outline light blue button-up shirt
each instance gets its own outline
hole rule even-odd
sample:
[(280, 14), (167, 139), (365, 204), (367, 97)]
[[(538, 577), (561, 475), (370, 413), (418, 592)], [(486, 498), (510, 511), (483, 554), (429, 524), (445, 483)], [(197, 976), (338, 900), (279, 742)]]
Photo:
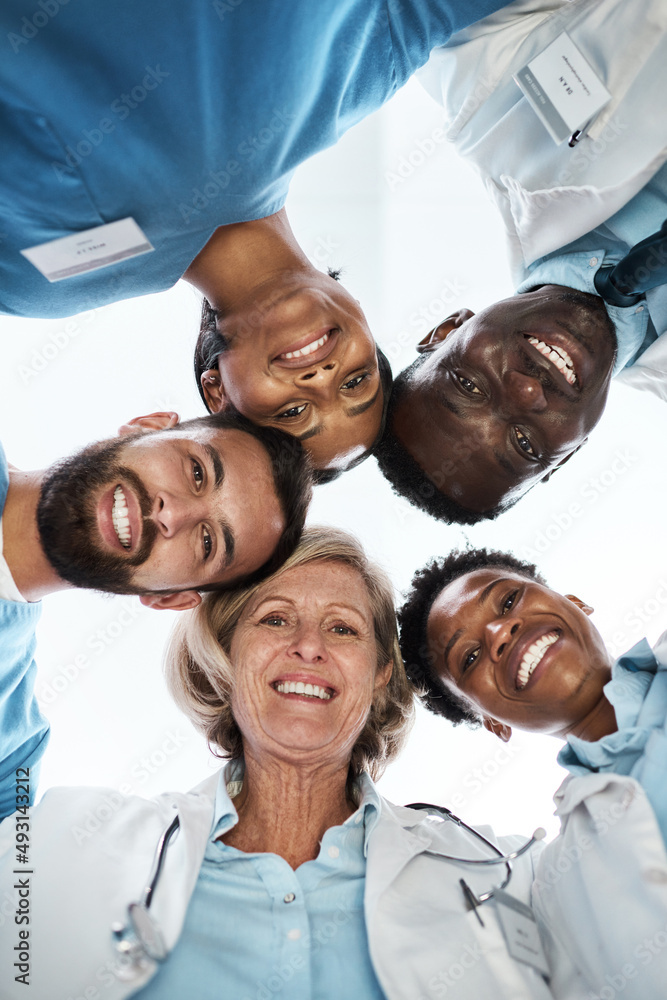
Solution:
[[(538, 260), (526, 270), (526, 276), (516, 290), (520, 293), (545, 284), (557, 284), (597, 295), (593, 280), (600, 267), (618, 263), (634, 245), (658, 230), (667, 216), (667, 165), (665, 165), (627, 205), (601, 226), (562, 249)], [(667, 286), (661, 286), (647, 293), (646, 300), (627, 308), (616, 307), (606, 304), (606, 308), (616, 330), (618, 349), (613, 375), (617, 374), (636, 359), (656, 338), (667, 330)]]
[(381, 811), (381, 800), (369, 776), (362, 775), (358, 785), (359, 809), (342, 824), (326, 830), (318, 856), (293, 870), (284, 859), (274, 854), (244, 853), (217, 840), (239, 821), (231, 797), (241, 789), (238, 766), (230, 765), (221, 775), (216, 798), (213, 828), (179, 941), (153, 979), (135, 996), (141, 1000), (181, 1000), (189, 995), (200, 1000), (339, 1000), (342, 996), (362, 1000), (384, 1000), (370, 959), (364, 914), (365, 858), (367, 841)]
[(667, 845), (667, 661), (665, 655), (667, 648), (663, 638), (654, 652), (644, 638), (617, 660), (612, 669), (612, 680), (604, 687), (604, 693), (613, 706), (619, 730), (592, 743), (573, 736), (569, 736), (558, 757), (559, 764), (578, 776), (591, 772), (612, 772), (633, 777), (642, 785), (653, 808)]

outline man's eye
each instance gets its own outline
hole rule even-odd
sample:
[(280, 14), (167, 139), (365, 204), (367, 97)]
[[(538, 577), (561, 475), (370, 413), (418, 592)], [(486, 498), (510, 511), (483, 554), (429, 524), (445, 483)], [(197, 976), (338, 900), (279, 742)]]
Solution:
[(362, 373), (352, 378), (342, 385), (340, 389), (345, 389), (347, 390), (355, 388), (370, 377), (370, 373)]
[(457, 374), (455, 376), (460, 385), (465, 392), (472, 395), (477, 394), (481, 395), (481, 391), (473, 381), (463, 376)]
[(478, 648), (471, 651), (464, 657), (461, 668), (463, 673), (476, 661), (479, 655), (479, 648)]
[(208, 559), (211, 553), (212, 549), (212, 537), (210, 533), (207, 528), (204, 528), (203, 535), (203, 540), (204, 560)]
[(202, 467), (196, 460), (192, 460), (192, 468), (193, 478), (197, 487), (203, 486), (204, 478), (204, 473)]
[(520, 449), (526, 454), (532, 457), (537, 457), (537, 454), (528, 438), (522, 433), (518, 427), (514, 427), (517, 443)]
[(502, 605), (502, 613), (504, 614), (508, 612), (514, 605), (517, 597), (518, 589), (508, 595)]
[(278, 419), (291, 419), (296, 417), (303, 413), (307, 406), (308, 405), (304, 403), (290, 408), (278, 414)]

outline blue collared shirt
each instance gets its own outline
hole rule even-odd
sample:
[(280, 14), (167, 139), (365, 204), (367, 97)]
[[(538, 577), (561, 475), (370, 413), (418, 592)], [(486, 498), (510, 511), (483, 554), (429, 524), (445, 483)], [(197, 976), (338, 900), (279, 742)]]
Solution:
[[(562, 285), (595, 295), (594, 277), (600, 267), (618, 263), (634, 245), (658, 230), (667, 216), (667, 165), (665, 165), (626, 206), (596, 229), (565, 247), (536, 261), (526, 269), (526, 276), (517, 289), (518, 293), (529, 291), (539, 285), (552, 284)], [(667, 330), (667, 299), (664, 286), (649, 291), (644, 302), (625, 308), (605, 305), (616, 330), (618, 349), (613, 375), (617, 375), (624, 367), (631, 365), (656, 338)]]
[(590, 772), (612, 772), (633, 777), (642, 785), (653, 808), (667, 844), (667, 663), (664, 657), (665, 646), (662, 642), (656, 646), (657, 655), (643, 639), (616, 661), (612, 669), (612, 680), (604, 687), (604, 693), (614, 708), (619, 729), (595, 742), (588, 742), (574, 736), (568, 736), (566, 745), (559, 753), (558, 762), (574, 774), (581, 775)]
[(135, 996), (144, 1000), (181, 1000), (186, 995), (202, 1000), (268, 1000), (338, 1000), (343, 996), (361, 1000), (384, 1000), (370, 959), (364, 913), (366, 844), (381, 811), (381, 800), (370, 778), (363, 774), (358, 783), (359, 809), (341, 825), (326, 830), (318, 856), (293, 870), (283, 858), (269, 853), (245, 853), (217, 839), (239, 821), (231, 798), (241, 790), (239, 764), (230, 764), (220, 775), (212, 831), (178, 944), (152, 980)]

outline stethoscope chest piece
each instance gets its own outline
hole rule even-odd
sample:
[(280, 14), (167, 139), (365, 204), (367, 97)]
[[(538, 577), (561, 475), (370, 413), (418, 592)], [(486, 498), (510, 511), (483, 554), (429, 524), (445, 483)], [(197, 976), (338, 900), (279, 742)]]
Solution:
[(144, 954), (156, 961), (161, 962), (166, 959), (168, 952), (161, 932), (152, 916), (143, 904), (134, 902), (128, 905), (128, 913), (133, 932), (143, 948)]

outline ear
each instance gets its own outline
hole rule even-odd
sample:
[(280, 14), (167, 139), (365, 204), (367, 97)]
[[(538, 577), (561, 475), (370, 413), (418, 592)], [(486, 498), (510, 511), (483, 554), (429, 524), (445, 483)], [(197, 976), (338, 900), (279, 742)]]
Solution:
[(423, 354), (432, 352), (456, 329), (460, 327), (468, 320), (474, 316), (473, 312), (467, 308), (463, 308), (452, 314), (444, 320), (421, 340), (416, 347), (417, 353)]
[(179, 423), (179, 416), (176, 412), (171, 411), (167, 412), (158, 412), (143, 416), (136, 417), (121, 426), (118, 431), (118, 436), (123, 436), (141, 431), (163, 430), (174, 426)]
[(574, 604), (585, 614), (589, 616), (594, 612), (594, 608), (586, 604), (586, 603), (576, 596), (571, 594), (566, 594), (565, 597)]
[(202, 373), (200, 379), (201, 384), (204, 394), (207, 407), (210, 413), (219, 413), (228, 408), (230, 404), (223, 385), (220, 373), (218, 369), (209, 369)]
[(563, 459), (548, 472), (539, 482), (547, 482), (556, 471), (569, 461), (571, 457), (579, 451), (587, 441), (589, 437), (586, 437)]
[(202, 598), (199, 592), (194, 590), (189, 590), (171, 594), (150, 593), (141, 595), (139, 599), (144, 606), (160, 610), (162, 609), (175, 610), (186, 610), (191, 609), (201, 604)]
[(385, 688), (389, 682), (391, 678), (393, 670), (393, 665), (391, 661), (389, 661), (382, 667), (377, 670), (374, 685), (374, 689)]
[(503, 742), (509, 742), (512, 734), (512, 730), (510, 726), (503, 724), (492, 718), (484, 716), (483, 719), (483, 725), (486, 730), (494, 734)]

